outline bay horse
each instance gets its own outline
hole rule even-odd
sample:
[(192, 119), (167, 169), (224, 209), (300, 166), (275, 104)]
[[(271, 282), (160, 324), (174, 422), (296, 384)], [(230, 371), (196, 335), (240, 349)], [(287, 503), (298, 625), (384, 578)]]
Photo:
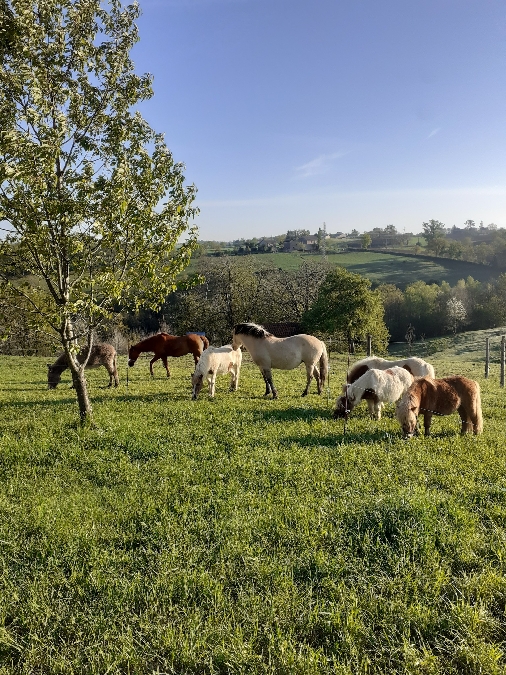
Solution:
[(412, 357), (396, 360), (390, 360), (374, 356), (369, 356), (355, 363), (350, 369), (346, 380), (350, 384), (366, 373), (370, 369), (377, 369), (384, 370), (396, 366), (403, 367), (415, 377), (427, 377), (434, 378), (435, 374), (433, 366), (429, 363), (422, 359), (417, 357)]
[[(109, 374), (109, 387), (112, 386), (113, 378), (115, 387), (117, 387), (119, 383), (117, 368), (117, 356), (116, 351), (112, 345), (106, 343), (98, 344), (92, 346), (86, 369), (104, 366)], [(48, 389), (55, 389), (60, 381), (62, 373), (69, 368), (67, 357), (64, 351), (53, 364), (47, 364), (48, 370)], [(77, 360), (82, 364), (84, 360), (88, 349), (83, 349), (77, 356)]]
[(195, 364), (197, 364), (202, 353), (209, 345), (209, 341), (205, 336), (201, 336), (192, 333), (184, 336), (174, 336), (163, 332), (152, 336), (130, 347), (128, 355), (129, 357), (128, 366), (133, 367), (141, 352), (154, 352), (154, 356), (150, 362), (150, 374), (154, 378), (153, 365), (157, 360), (161, 359), (166, 370), (167, 377), (170, 377), (170, 371), (168, 366), (167, 357), (180, 357), (190, 353), (193, 355)]
[(256, 365), (260, 368), (266, 385), (265, 397), (272, 393), (273, 400), (277, 398), (277, 392), (272, 379), (272, 368), (284, 370), (291, 370), (297, 368), (303, 361), (306, 367), (307, 385), (301, 396), (307, 396), (311, 381), (315, 377), (317, 384), (318, 394), (321, 394), (328, 371), (328, 360), (327, 351), (324, 343), (316, 337), (304, 334), (300, 334), (284, 338), (277, 338), (267, 331), (264, 327), (254, 323), (241, 323), (234, 326), (232, 345), (234, 349), (242, 345), (247, 349)]
[(205, 377), (209, 385), (209, 395), (212, 399), (215, 394), (215, 384), (217, 375), (230, 373), (231, 377), (230, 391), (236, 391), (238, 388), (239, 377), (242, 360), (242, 353), (240, 348), (235, 349), (230, 345), (226, 345), (221, 347), (209, 347), (203, 353), (192, 375), (192, 400), (196, 400), (202, 388)]
[(373, 419), (380, 420), (384, 403), (397, 401), (413, 383), (413, 375), (403, 367), (395, 366), (386, 370), (376, 369), (370, 369), (351, 384), (343, 385), (342, 395), (337, 400), (333, 418), (347, 418), (348, 414), (363, 400), (367, 400), (370, 414)]
[(461, 419), (461, 434), (471, 433), (480, 434), (483, 430), (480, 388), (478, 382), (462, 376), (452, 376), (440, 379), (416, 378), (396, 406), (396, 416), (401, 426), (405, 439), (418, 434), (417, 417), (421, 412), (424, 417), (424, 424), (425, 436), (429, 436), (432, 415), (447, 415), (457, 411)]

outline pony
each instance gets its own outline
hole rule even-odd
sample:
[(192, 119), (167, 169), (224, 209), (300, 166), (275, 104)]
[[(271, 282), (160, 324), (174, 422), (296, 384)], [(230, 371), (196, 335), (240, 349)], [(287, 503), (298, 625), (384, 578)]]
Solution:
[(480, 388), (479, 384), (475, 381), (462, 376), (452, 376), (440, 379), (416, 378), (397, 404), (396, 411), (396, 416), (401, 426), (405, 439), (418, 434), (417, 418), (419, 414), (423, 412), (425, 436), (429, 436), (432, 415), (449, 415), (457, 410), (462, 421), (461, 434), (465, 434), (472, 431), (476, 435), (483, 431)]
[(343, 385), (342, 395), (337, 399), (333, 418), (347, 418), (348, 415), (361, 400), (367, 400), (370, 414), (373, 419), (380, 420), (384, 403), (397, 401), (405, 392), (413, 382), (413, 376), (406, 368), (395, 366), (386, 370), (370, 369), (351, 384)]
[(167, 377), (170, 377), (170, 371), (168, 366), (167, 357), (180, 357), (190, 353), (193, 355), (196, 366), (202, 353), (209, 346), (209, 342), (206, 337), (191, 333), (183, 336), (174, 336), (163, 332), (152, 336), (130, 347), (128, 354), (129, 358), (128, 363), (128, 367), (133, 367), (141, 352), (154, 352), (154, 356), (149, 363), (151, 377), (154, 377), (153, 368), (153, 364), (159, 359), (161, 359), (166, 370)]
[(209, 388), (209, 396), (214, 398), (215, 392), (216, 375), (231, 373), (230, 391), (236, 391), (238, 387), (239, 377), (242, 360), (242, 353), (240, 348), (234, 349), (231, 344), (220, 347), (209, 347), (203, 353), (192, 375), (192, 400), (196, 400), (204, 382), (204, 378), (207, 377)]
[(273, 400), (277, 398), (277, 392), (272, 379), (272, 368), (284, 370), (291, 370), (298, 367), (303, 361), (306, 367), (307, 383), (301, 396), (307, 396), (311, 381), (315, 376), (318, 394), (321, 394), (328, 371), (328, 360), (327, 351), (324, 343), (316, 337), (310, 335), (300, 334), (284, 338), (277, 338), (267, 331), (264, 327), (254, 323), (241, 323), (234, 326), (232, 345), (234, 349), (242, 345), (247, 349), (256, 365), (260, 368), (266, 385), (265, 397), (272, 393)]
[[(104, 366), (109, 374), (109, 387), (111, 387), (114, 378), (114, 386), (117, 387), (119, 383), (117, 368), (117, 356), (116, 351), (112, 345), (106, 343), (98, 344), (92, 346), (86, 369)], [(57, 357), (56, 361), (52, 364), (47, 364), (48, 370), (48, 389), (55, 389), (60, 381), (62, 373), (69, 368), (67, 357), (65, 352)], [(84, 348), (77, 356), (79, 363), (83, 363), (88, 349)]]
[(405, 359), (395, 360), (389, 360), (379, 357), (371, 356), (363, 359), (355, 363), (351, 368), (347, 377), (347, 382), (350, 384), (354, 382), (370, 369), (377, 369), (384, 370), (396, 366), (403, 367), (415, 377), (425, 377), (435, 378), (434, 369), (432, 365), (420, 358), (416, 357), (410, 357)]

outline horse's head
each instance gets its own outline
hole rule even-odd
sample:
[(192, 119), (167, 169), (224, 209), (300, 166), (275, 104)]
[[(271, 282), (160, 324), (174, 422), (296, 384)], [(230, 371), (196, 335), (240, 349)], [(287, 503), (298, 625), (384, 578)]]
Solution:
[(129, 350), (128, 354), (129, 358), (128, 361), (128, 365), (129, 367), (133, 367), (140, 353), (138, 350), (137, 351), (133, 345)]
[(202, 372), (198, 373), (195, 371), (192, 375), (192, 400), (196, 400), (201, 390), (203, 385), (204, 377)]
[(336, 402), (336, 406), (333, 415), (335, 419), (347, 419), (349, 414), (352, 410), (354, 406), (355, 402), (354, 398), (351, 394), (349, 385), (345, 385), (343, 388), (343, 394), (338, 398)]
[(55, 389), (61, 380), (61, 376), (62, 370), (56, 366), (51, 364), (47, 364), (48, 370), (48, 389)]
[(403, 434), (403, 438), (407, 439), (418, 433), (418, 429), (417, 425), (418, 421), (419, 405), (411, 396), (404, 396), (396, 405), (396, 417), (401, 426)]

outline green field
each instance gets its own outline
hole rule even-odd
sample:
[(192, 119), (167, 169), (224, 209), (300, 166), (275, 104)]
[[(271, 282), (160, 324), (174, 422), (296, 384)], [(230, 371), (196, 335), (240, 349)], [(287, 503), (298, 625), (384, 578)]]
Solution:
[(257, 368), (246, 357), (239, 392), (229, 394), (227, 378), (218, 378), (216, 400), (190, 401), (190, 358), (172, 360), (172, 379), (168, 381), (159, 365), (156, 380), (149, 381), (147, 360), (139, 360), (126, 387), (124, 356), (121, 361), (119, 389), (106, 390), (106, 372), (90, 371), (89, 378), (97, 426), (84, 431), (76, 427), (77, 409), (68, 375), (56, 391), (47, 391), (45, 359), (0, 356), (0, 673), (264, 674), (505, 674), (506, 604), (506, 398), (498, 383), (497, 362), (485, 382), (479, 349), (469, 357), (449, 351), (431, 358), (439, 375), (457, 372), (476, 377), (482, 386), (485, 427), (483, 437), (458, 437), (458, 415), (434, 419), (432, 438), (402, 441), (391, 407), (380, 422), (369, 421), (362, 404), (346, 425), (331, 418), (332, 405), (345, 371), (345, 357), (332, 358), (331, 396), (299, 398), (305, 382), (304, 370), (274, 373), (280, 396), (277, 401), (262, 400), (263, 384)]
[[(372, 280), (374, 284), (385, 283), (392, 283), (402, 288), (409, 284), (419, 280), (429, 283), (440, 283), (444, 280), (453, 286), (461, 279), (465, 279), (470, 276), (479, 281), (486, 282), (498, 277), (501, 272), (491, 267), (461, 261), (439, 258), (440, 259), (417, 258), (379, 253), (365, 252), (352, 252), (348, 253), (329, 254), (327, 257), (330, 264), (347, 268), (351, 272), (358, 273)], [(322, 255), (299, 253), (273, 253), (247, 256), (258, 265), (273, 265), (284, 270), (292, 270), (297, 269), (303, 261), (322, 261)], [(240, 261), (242, 257), (233, 256), (231, 260)], [(192, 262), (191, 271), (195, 271), (195, 262)]]

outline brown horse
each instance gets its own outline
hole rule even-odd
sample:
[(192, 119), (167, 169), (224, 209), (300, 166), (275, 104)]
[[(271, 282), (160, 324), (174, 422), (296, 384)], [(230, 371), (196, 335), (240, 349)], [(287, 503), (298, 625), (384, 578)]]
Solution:
[(167, 373), (167, 377), (170, 377), (170, 373), (167, 360), (167, 356), (180, 357), (190, 353), (193, 355), (195, 364), (197, 364), (202, 353), (209, 345), (208, 339), (204, 336), (200, 336), (196, 334), (190, 334), (182, 336), (175, 336), (164, 333), (160, 333), (143, 340), (129, 348), (129, 355), (128, 366), (132, 368), (141, 352), (154, 352), (154, 356), (150, 363), (150, 374), (154, 377), (153, 368), (153, 364), (161, 358)]
[(457, 411), (461, 419), (461, 434), (471, 433), (480, 434), (483, 430), (483, 425), (480, 390), (478, 382), (462, 376), (450, 376), (445, 378), (435, 379), (424, 377), (416, 379), (397, 404), (396, 416), (402, 428), (404, 437), (408, 438), (418, 433), (417, 424), (417, 417), (421, 412), (424, 417), (425, 436), (429, 436), (432, 415), (448, 415)]

